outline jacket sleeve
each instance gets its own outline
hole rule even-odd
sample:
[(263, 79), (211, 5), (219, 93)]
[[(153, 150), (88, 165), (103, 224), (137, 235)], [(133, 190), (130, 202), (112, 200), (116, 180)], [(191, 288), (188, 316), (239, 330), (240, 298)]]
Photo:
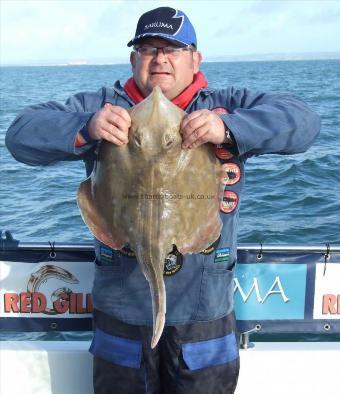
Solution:
[(80, 93), (69, 98), (64, 105), (56, 102), (51, 102), (30, 106), (24, 109), (16, 118), (10, 126), (6, 135), (6, 146), (15, 159), (29, 165), (48, 165), (60, 161), (81, 159), (83, 154), (93, 147), (96, 143), (89, 143), (80, 147), (75, 147), (75, 139), (78, 132), (84, 127), (91, 116), (101, 107), (103, 100), (103, 89), (95, 93)]
[(230, 114), (222, 115), (222, 119), (231, 132), (235, 141), (239, 155), (250, 156), (270, 153), (289, 154), (304, 152), (310, 147), (316, 138), (320, 130), (320, 117), (300, 99), (290, 94), (272, 93), (264, 93), (242, 89), (231, 88), (220, 92), (227, 98), (227, 107), (230, 111)]

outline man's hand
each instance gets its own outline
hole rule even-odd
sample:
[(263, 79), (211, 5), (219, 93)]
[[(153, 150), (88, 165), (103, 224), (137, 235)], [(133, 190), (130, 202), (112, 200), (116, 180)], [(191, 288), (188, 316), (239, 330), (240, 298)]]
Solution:
[(182, 148), (195, 148), (207, 142), (210, 142), (214, 144), (220, 144), (224, 142), (225, 138), (225, 126), (219, 115), (207, 109), (195, 111), (185, 116), (182, 121), (181, 128), (183, 139)]
[(128, 131), (131, 125), (131, 119), (127, 110), (119, 106), (115, 106), (109, 103), (106, 103), (103, 108), (96, 112), (90, 120), (88, 124), (88, 131), (91, 138), (95, 140), (103, 139), (120, 146), (128, 143)]

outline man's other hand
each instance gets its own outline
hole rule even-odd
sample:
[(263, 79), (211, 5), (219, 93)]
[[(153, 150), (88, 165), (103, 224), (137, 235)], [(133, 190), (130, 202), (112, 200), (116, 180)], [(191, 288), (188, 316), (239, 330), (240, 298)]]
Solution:
[(183, 137), (182, 148), (195, 148), (207, 142), (210, 142), (214, 144), (222, 144), (225, 139), (225, 126), (220, 116), (213, 112), (207, 109), (201, 109), (193, 112), (185, 116), (182, 121), (181, 125), (182, 139)]
[(131, 125), (131, 119), (127, 110), (119, 106), (115, 106), (107, 102), (103, 107), (93, 115), (88, 124), (88, 131), (91, 138), (95, 140), (103, 139), (120, 146), (128, 143), (128, 131)]

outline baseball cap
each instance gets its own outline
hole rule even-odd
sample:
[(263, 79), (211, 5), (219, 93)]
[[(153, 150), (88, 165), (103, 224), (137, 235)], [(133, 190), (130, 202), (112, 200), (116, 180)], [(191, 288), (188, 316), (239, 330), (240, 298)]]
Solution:
[(126, 45), (130, 47), (137, 43), (141, 38), (154, 36), (163, 38), (180, 45), (193, 45), (197, 47), (196, 33), (191, 23), (186, 15), (182, 11), (167, 7), (159, 7), (143, 14), (139, 19), (136, 30), (135, 37)]

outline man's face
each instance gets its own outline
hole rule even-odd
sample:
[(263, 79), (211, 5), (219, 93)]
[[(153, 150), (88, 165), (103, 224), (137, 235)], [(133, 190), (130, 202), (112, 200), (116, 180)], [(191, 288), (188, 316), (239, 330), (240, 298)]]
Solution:
[[(166, 97), (171, 100), (177, 96), (188, 86), (192, 83), (195, 74), (199, 71), (199, 67), (202, 55), (198, 52), (188, 51), (182, 51), (176, 56), (164, 55), (163, 51), (159, 50), (157, 55), (153, 56), (143, 56), (135, 52), (131, 52), (130, 60), (135, 81), (138, 87), (145, 97), (149, 95), (154, 87), (158, 85)], [(139, 41), (138, 46), (150, 46), (154, 47), (177, 46), (174, 44), (161, 38), (155, 37), (149, 37)]]

